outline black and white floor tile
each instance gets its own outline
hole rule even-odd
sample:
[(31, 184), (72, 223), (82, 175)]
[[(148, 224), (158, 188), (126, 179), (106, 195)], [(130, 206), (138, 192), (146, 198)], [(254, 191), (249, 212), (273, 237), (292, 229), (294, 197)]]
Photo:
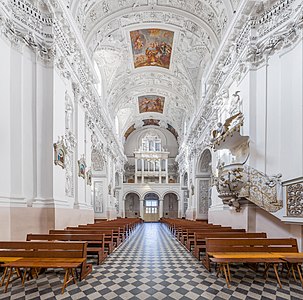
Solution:
[(273, 273), (269, 273), (269, 278), (265, 281), (262, 274), (242, 267), (232, 268), (232, 287), (227, 289), (224, 277), (217, 278), (215, 272), (209, 273), (191, 254), (187, 252), (167, 230), (165, 226), (158, 223), (145, 223), (111, 255), (107, 259), (102, 265), (93, 267), (93, 272), (84, 280), (76, 284), (70, 284), (67, 288), (65, 293), (61, 295), (61, 289), (63, 274), (59, 274), (49, 271), (39, 276), (39, 279), (26, 282), (25, 287), (21, 287), (20, 280), (14, 281), (7, 293), (3, 293), (3, 286), (0, 290), (0, 299), (126, 299), (183, 299), (205, 299), (209, 300), (234, 299), (258, 299), (262, 300), (277, 299), (281, 300), (285, 299), (298, 300), (303, 300), (303, 289), (299, 283), (285, 277), (281, 276), (283, 288), (279, 288)]

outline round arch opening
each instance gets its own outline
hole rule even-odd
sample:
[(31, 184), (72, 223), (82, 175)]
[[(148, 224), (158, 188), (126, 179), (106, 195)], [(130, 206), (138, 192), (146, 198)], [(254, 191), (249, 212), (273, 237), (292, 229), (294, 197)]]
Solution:
[(143, 212), (143, 217), (145, 222), (158, 222), (159, 220), (159, 211), (160, 205), (159, 196), (155, 193), (152, 192), (145, 194), (144, 199), (143, 208), (144, 214)]
[(135, 218), (140, 217), (140, 200), (139, 196), (135, 193), (131, 193), (133, 192), (129, 193), (125, 196), (125, 217), (128, 218)]

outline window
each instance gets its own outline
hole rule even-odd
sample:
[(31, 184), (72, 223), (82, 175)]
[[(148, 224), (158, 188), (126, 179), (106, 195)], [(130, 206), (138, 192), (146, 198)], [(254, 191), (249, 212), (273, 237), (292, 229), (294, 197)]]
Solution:
[(145, 200), (145, 206), (148, 207), (158, 207), (158, 200)]
[(142, 140), (142, 141), (141, 149), (144, 151), (161, 151), (161, 140), (158, 136), (146, 135)]

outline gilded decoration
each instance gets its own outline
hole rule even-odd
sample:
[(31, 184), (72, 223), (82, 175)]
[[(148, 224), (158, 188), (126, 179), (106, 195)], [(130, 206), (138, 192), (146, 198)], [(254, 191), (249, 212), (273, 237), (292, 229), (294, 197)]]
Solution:
[(84, 178), (85, 180), (86, 170), (86, 164), (85, 159), (83, 154), (80, 159), (78, 161), (78, 176)]
[(144, 95), (146, 96), (142, 96), (138, 97), (139, 109), (139, 111), (140, 113), (151, 112), (163, 113), (165, 97), (154, 95)]
[(130, 32), (131, 43), (134, 62), (134, 66), (135, 68), (147, 66), (156, 66), (165, 68), (169, 70), (173, 43), (174, 32), (155, 28), (148, 29), (143, 29)]
[(287, 215), (291, 217), (303, 217), (303, 183), (296, 183), (291, 185), (287, 186), (287, 193), (286, 191), (287, 197)]
[(64, 144), (64, 140), (63, 137), (58, 137), (58, 142), (53, 144), (54, 150), (54, 161), (55, 165), (58, 165), (61, 166), (64, 170), (65, 166), (65, 162), (67, 151), (67, 150)]

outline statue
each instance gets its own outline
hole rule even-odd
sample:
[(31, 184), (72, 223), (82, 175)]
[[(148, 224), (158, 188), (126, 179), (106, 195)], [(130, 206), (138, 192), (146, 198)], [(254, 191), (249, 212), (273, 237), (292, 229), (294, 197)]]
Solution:
[(225, 120), (225, 121), (223, 125), (220, 121), (217, 125), (217, 127), (216, 129), (212, 131), (212, 137), (211, 141), (214, 141), (221, 136), (223, 136), (230, 128), (233, 122), (233, 121), (242, 116), (242, 113), (240, 112), (230, 117)]

